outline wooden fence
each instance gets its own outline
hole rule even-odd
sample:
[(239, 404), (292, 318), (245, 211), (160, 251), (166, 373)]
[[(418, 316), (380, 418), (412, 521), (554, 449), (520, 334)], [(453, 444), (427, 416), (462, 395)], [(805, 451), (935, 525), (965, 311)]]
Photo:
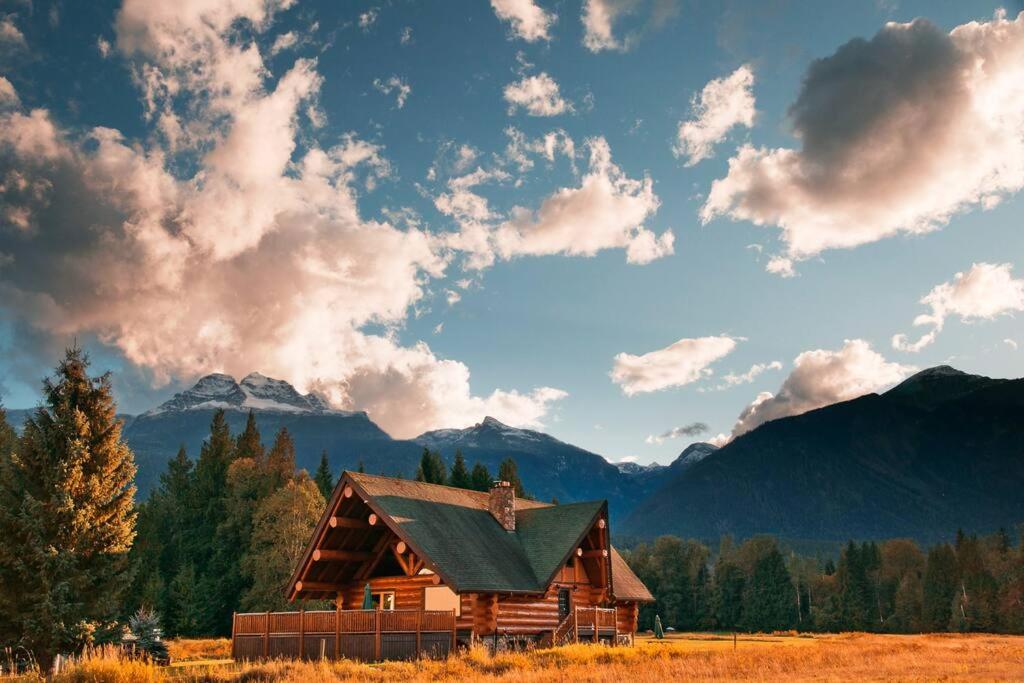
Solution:
[(446, 657), (455, 650), (455, 611), (393, 610), (337, 610), (333, 611), (304, 611), (280, 613), (247, 613), (234, 615), (232, 633), (232, 657), (237, 660), (288, 658), (309, 660), (346, 658), (367, 661), (424, 657)]

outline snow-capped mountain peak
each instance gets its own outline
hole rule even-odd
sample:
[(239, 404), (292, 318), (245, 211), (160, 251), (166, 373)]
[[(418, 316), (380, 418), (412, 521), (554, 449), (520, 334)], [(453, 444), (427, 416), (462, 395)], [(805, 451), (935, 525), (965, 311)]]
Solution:
[(547, 442), (560, 443), (557, 439), (546, 434), (532, 430), (514, 427), (508, 425), (491, 416), (485, 416), (481, 422), (463, 429), (451, 428), (426, 432), (415, 439), (416, 442), (432, 448), (445, 448), (457, 445), (464, 447), (486, 447), (500, 444), (504, 447), (524, 447), (529, 450), (536, 448), (538, 444)]
[(238, 382), (232, 376), (222, 373), (213, 373), (200, 378), (193, 387), (178, 394), (148, 413), (150, 415), (159, 413), (209, 409), (272, 411), (280, 412), (352, 414), (331, 409), (323, 398), (314, 394), (301, 395), (288, 381), (271, 378), (254, 371)]

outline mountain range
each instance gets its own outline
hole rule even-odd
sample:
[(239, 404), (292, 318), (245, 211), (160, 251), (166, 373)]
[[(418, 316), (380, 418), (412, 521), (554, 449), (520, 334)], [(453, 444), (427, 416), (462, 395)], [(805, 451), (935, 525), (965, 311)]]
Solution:
[[(604, 457), (537, 431), (512, 427), (490, 417), (468, 428), (431, 430), (411, 440), (393, 439), (363, 412), (332, 410), (320, 396), (299, 393), (289, 383), (253, 373), (238, 381), (226, 374), (209, 375), (157, 407), (137, 416), (124, 415), (124, 437), (137, 455), (139, 495), (148, 495), (180, 445), (196, 458), (216, 410), (223, 409), (233, 433), (241, 432), (250, 409), (255, 413), (264, 441), (269, 444), (280, 427), (287, 427), (296, 444), (297, 465), (312, 471), (326, 450), (333, 470), (354, 469), (361, 461), (368, 472), (412, 477), (424, 447), (439, 451), (450, 466), (456, 450), (461, 450), (470, 466), (479, 459), (494, 473), (504, 458), (515, 458), (526, 489), (539, 500), (608, 499), (618, 535), (645, 539), (667, 533), (713, 541), (725, 533), (740, 538), (767, 532), (790, 540), (827, 541), (905, 536), (927, 541), (948, 538), (958, 528), (983, 531), (1024, 522), (1024, 380), (989, 379), (943, 366), (923, 371), (883, 394), (870, 394), (796, 416), (771, 421), (719, 448), (707, 443), (690, 444), (670, 465), (611, 464)], [(19, 428), (27, 411), (9, 410), (8, 419)]]

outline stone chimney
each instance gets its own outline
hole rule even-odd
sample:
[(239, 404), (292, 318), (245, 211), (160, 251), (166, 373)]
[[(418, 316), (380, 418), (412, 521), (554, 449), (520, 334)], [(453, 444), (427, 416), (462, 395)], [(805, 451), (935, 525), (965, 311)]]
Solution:
[(488, 509), (506, 531), (515, 531), (515, 490), (509, 481), (494, 481), (489, 491)]

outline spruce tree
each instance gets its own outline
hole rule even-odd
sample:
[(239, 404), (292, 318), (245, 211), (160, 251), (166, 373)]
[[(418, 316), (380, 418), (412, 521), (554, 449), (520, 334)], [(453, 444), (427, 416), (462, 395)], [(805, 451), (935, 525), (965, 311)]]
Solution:
[(796, 618), (795, 603), (792, 597), (792, 583), (783, 557), (776, 547), (772, 546), (769, 551), (757, 560), (752, 574), (746, 584), (744, 598), (744, 623), (750, 631), (772, 631), (792, 628)]
[(108, 373), (94, 379), (88, 375), (88, 357), (77, 347), (68, 350), (54, 377), (43, 382), (44, 403), (26, 420), (18, 451), (0, 457), (0, 609), (8, 624), (45, 667), (56, 653), (79, 649), (99, 636), (118, 616), (122, 595), (128, 582), (128, 552), (135, 535), (134, 486), (135, 464), (132, 452), (121, 440), (122, 423), (117, 417)]
[(272, 447), (267, 458), (267, 471), (271, 490), (276, 490), (281, 487), (295, 476), (296, 464), (294, 443), (287, 427), (281, 427), (276, 436)]
[(425, 447), (422, 454), (420, 463), (416, 473), (415, 480), (423, 482), (437, 484), (447, 484), (447, 469), (439, 453), (435, 451), (432, 451)]
[(720, 559), (715, 567), (714, 580), (715, 585), (714, 594), (714, 610), (716, 624), (719, 629), (730, 630), (738, 630), (742, 625), (743, 597), (746, 579), (744, 573), (740, 567), (729, 561)]
[(329, 500), (333, 492), (335, 484), (330, 467), (326, 449), (322, 453), (320, 462), (314, 476), (314, 480), (322, 495), (325, 500)]
[(947, 543), (934, 547), (929, 551), (923, 584), (922, 613), (922, 624), (927, 631), (946, 631), (949, 625), (951, 616), (951, 606), (958, 582), (956, 556), (952, 548)]
[(470, 476), (472, 489), (478, 491), (488, 491), (493, 481), (492, 476), (487, 467), (481, 462), (477, 461), (473, 467)]
[(871, 561), (869, 546), (859, 547), (850, 541), (842, 554), (837, 572), (839, 579), (841, 613), (844, 627), (850, 630), (865, 630), (873, 625), (872, 618), (874, 603), (874, 596), (868, 572)]
[(498, 474), (498, 479), (502, 481), (506, 481), (511, 483), (517, 497), (525, 497), (525, 491), (521, 480), (518, 473), (518, 469), (515, 460), (510, 457), (503, 460), (500, 464)]
[(472, 480), (463, 455), (460, 449), (456, 449), (455, 456), (449, 478), (449, 485), (457, 488), (468, 489), (472, 488)]
[(246, 425), (242, 433), (237, 437), (235, 458), (248, 458), (253, 460), (258, 466), (262, 467), (265, 454), (260, 434), (253, 410), (249, 410)]

